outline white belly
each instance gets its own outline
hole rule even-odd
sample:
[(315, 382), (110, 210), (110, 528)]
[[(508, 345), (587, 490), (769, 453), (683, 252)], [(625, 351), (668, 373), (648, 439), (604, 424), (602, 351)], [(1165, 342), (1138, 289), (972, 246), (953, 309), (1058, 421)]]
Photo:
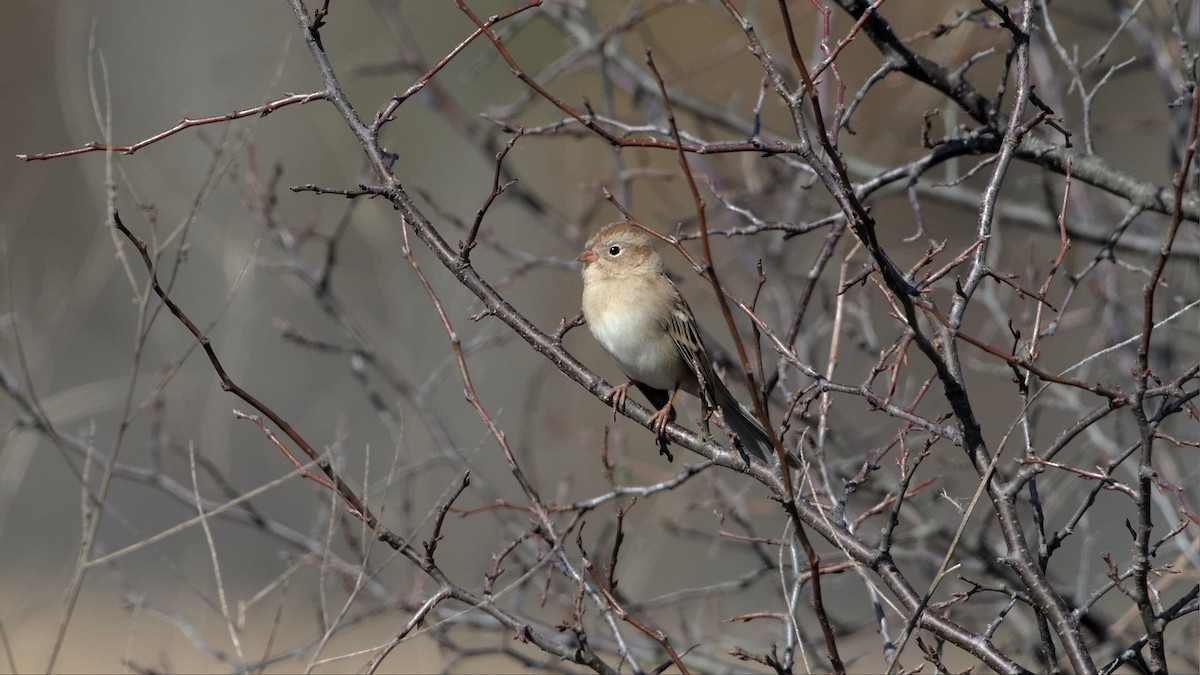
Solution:
[[(666, 333), (666, 327), (635, 301), (623, 300), (606, 293), (603, 285), (593, 283), (600, 288), (589, 287), (584, 295), (584, 309), (590, 331), (598, 342), (602, 345), (626, 377), (658, 389), (671, 391), (686, 378), (688, 371), (673, 342)], [(602, 301), (610, 310), (598, 314), (593, 308)]]

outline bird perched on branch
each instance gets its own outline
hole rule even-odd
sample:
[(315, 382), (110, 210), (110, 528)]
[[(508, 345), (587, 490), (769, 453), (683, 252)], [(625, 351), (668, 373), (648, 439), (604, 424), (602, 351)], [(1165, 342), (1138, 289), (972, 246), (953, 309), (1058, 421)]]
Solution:
[(771, 438), (753, 414), (740, 405), (713, 370), (711, 359), (700, 337), (694, 315), (672, 281), (665, 275), (663, 262), (648, 233), (629, 223), (619, 222), (604, 227), (589, 239), (577, 260), (583, 264), (583, 313), (591, 333), (630, 381), (613, 389), (613, 412), (624, 404), (630, 384), (637, 386), (657, 410), (652, 419), (652, 427), (660, 441), (666, 425), (674, 419), (673, 400), (680, 389), (700, 398), (707, 410), (716, 408), (737, 439), (744, 459), (748, 453), (768, 465), (774, 453)]

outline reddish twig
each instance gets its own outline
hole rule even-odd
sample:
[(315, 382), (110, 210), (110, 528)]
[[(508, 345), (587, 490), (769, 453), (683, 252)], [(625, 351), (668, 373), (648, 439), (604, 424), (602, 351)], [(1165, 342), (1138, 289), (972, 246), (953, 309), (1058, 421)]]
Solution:
[(17, 154), (18, 158), (25, 161), (45, 160), (100, 151), (110, 151), (122, 154), (132, 154), (141, 149), (191, 127), (230, 121), (252, 116), (264, 116), (276, 110), (289, 105), (306, 103), (317, 100), (324, 100), (328, 96), (324, 90), (303, 94), (289, 94), (279, 99), (257, 106), (220, 115), (198, 118), (184, 118), (172, 127), (135, 143), (127, 145), (111, 145), (94, 141), (70, 150), (37, 154)]
[(459, 374), (464, 386), (464, 396), (488, 429), (490, 433), (501, 449), (509, 465), (509, 469), (517, 479), (529, 502), (529, 506), (543, 527), (542, 536), (553, 546), (556, 542), (553, 523), (537, 491), (520, 468), (503, 432), (497, 427), (494, 421), (478, 399), (458, 336), (452, 325), (440, 299), (429, 283), (412, 253), (408, 232), (408, 228), (403, 228), (403, 254), (432, 304), (447, 335), (459, 370)]
[(506, 12), (490, 17), (484, 22), (469, 36), (461, 42), (436, 63), (403, 92), (393, 97), (390, 103), (378, 112), (371, 128), (377, 134), (385, 123), (394, 119), (393, 114), (406, 100), (423, 89), (432, 79), (443, 68), (472, 42), (493, 25), (541, 4), (541, 0), (532, 0)]
[(1033, 364), (1030, 360), (1012, 355), (985, 343), (951, 326), (950, 321), (931, 303), (916, 299), (913, 304), (925, 310), (934, 317), (945, 327), (951, 331), (954, 337), (959, 338), (986, 352), (1003, 360), (1009, 364), (1029, 371), (1046, 381), (1059, 383), (1091, 392), (1105, 397), (1114, 402), (1129, 404), (1129, 397), (1118, 389), (1095, 383), (1088, 383), (1072, 378), (1059, 376), (1044, 370)]
[(235, 409), (232, 414), (237, 418), (247, 420), (258, 426), (268, 438), (289, 460), (296, 468), (302, 477), (309, 479), (330, 490), (336, 490), (335, 486), (325, 478), (312, 473), (301, 463), (272, 431), (266, 427), (261, 416), (245, 414)]
[(621, 603), (616, 599), (610, 589), (604, 584), (587, 555), (582, 543), (582, 527), (576, 534), (576, 544), (581, 552), (584, 569), (588, 572), (605, 600), (620, 619), (630, 624), (658, 643), (667, 653), (675, 665), (683, 675), (688, 675), (690, 672), (672, 646), (669, 638), (664, 632), (650, 628), (622, 607)]
[(470, 253), (476, 245), (476, 240), (484, 217), (496, 198), (514, 181), (507, 184), (501, 184), (502, 167), (504, 159), (524, 133), (523, 129), (518, 129), (504, 147), (495, 157), (495, 168), (491, 190), (484, 202), (478, 210), (465, 241), (460, 244), (460, 258), (465, 264), (469, 259)]
[(210, 341), (163, 289), (159, 283), (157, 274), (146, 243), (131, 233), (122, 222), (118, 213), (113, 211), (114, 225), (137, 249), (151, 278), (153, 290), (181, 324), (185, 326), (203, 348), (220, 381), (221, 389), (232, 393), (268, 418), (288, 436), (316, 465), (329, 480), (336, 491), (356, 516), (363, 520), (379, 540), (398, 550), (406, 545), (403, 540), (380, 523), (363, 501), (340, 477), (326, 458), (315, 451), (312, 447), (287, 421), (232, 380), (227, 374)]
[(453, 494), (448, 497), (437, 509), (434, 518), (433, 528), (430, 538), (423, 543), (425, 551), (425, 560), (428, 565), (432, 567), (437, 546), (442, 537), (441, 531), (447, 514), (451, 509), (452, 505), (470, 484), (470, 470), (463, 472), (458, 485)]
[(1114, 479), (1109, 474), (1099, 471), (1090, 471), (1033, 456), (1025, 456), (1016, 461), (1022, 464), (1032, 464), (1052, 467), (1078, 475), (1082, 477), (1100, 481), (1105, 489), (1120, 491), (1136, 501), (1138, 497), (1137, 492), (1130, 486)]

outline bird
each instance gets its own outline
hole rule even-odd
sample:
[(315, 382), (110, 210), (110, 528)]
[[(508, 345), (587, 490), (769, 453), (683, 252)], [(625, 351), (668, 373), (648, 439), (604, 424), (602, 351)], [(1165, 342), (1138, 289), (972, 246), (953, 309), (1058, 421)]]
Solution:
[(700, 398), (708, 410), (715, 407), (738, 441), (740, 456), (749, 463), (748, 454), (769, 465), (775, 450), (770, 436), (753, 414), (740, 404), (714, 372), (712, 362), (700, 336), (695, 316), (672, 280), (666, 275), (662, 258), (646, 232), (628, 221), (609, 224), (590, 237), (576, 260), (583, 263), (582, 310), (587, 327), (629, 381), (612, 390), (613, 413), (626, 402), (629, 386), (635, 384), (657, 410), (651, 418), (652, 428), (665, 454), (664, 428), (675, 418), (673, 402), (680, 389)]

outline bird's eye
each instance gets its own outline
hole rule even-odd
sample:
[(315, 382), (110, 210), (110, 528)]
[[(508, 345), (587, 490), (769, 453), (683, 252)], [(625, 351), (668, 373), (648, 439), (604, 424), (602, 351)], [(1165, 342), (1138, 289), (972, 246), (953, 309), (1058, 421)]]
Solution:
[(608, 250), (609, 256), (616, 256), (620, 254), (621, 250), (620, 246), (616, 245), (612, 245)]

